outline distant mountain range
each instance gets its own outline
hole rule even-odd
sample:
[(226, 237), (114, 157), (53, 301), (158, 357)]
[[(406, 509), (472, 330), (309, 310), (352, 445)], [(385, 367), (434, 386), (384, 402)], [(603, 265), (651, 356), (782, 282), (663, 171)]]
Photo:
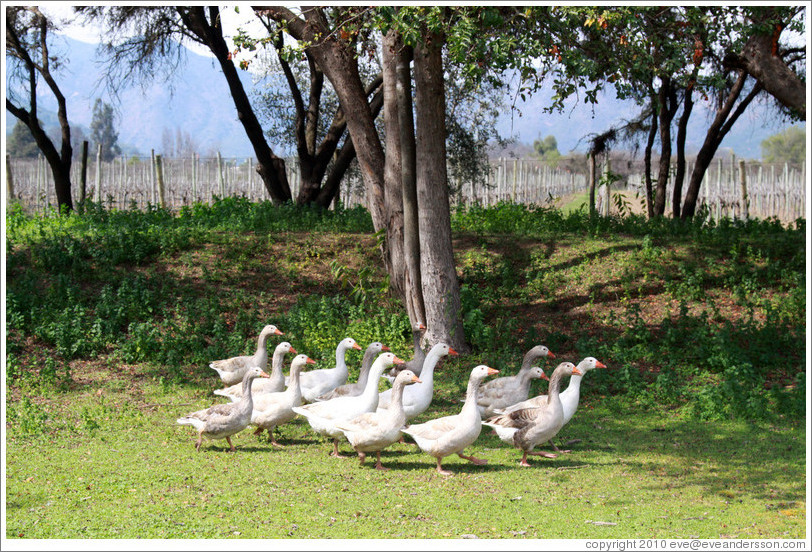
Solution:
[[(176, 133), (177, 129), (188, 134), (199, 147), (201, 156), (219, 151), (224, 157), (253, 157), (253, 151), (240, 123), (225, 80), (215, 60), (187, 50), (187, 61), (169, 82), (152, 82), (142, 89), (139, 85), (124, 91), (118, 102), (104, 95), (99, 83), (104, 71), (96, 55), (96, 45), (62, 37), (65, 66), (56, 78), (68, 100), (69, 120), (89, 134), (93, 103), (97, 97), (114, 106), (120, 146), (126, 151), (148, 155), (150, 150), (161, 151), (164, 132)], [(562, 155), (574, 151), (586, 151), (586, 135), (604, 131), (621, 120), (633, 118), (638, 109), (630, 102), (622, 102), (605, 94), (597, 107), (575, 102), (562, 114), (547, 114), (542, 110), (549, 102), (550, 92), (543, 91), (524, 102), (517, 102), (518, 112), (507, 110), (499, 125), (500, 132), (524, 144), (531, 144), (535, 139), (554, 135)], [(750, 108), (742, 117), (722, 144), (722, 148), (732, 149), (737, 156), (754, 159), (760, 158), (760, 142), (790, 125), (775, 116), (775, 111), (762, 104)], [(704, 128), (707, 124), (708, 111), (698, 102), (690, 125), (686, 150), (690, 153), (698, 150), (704, 137)], [(43, 91), (40, 99), (41, 119), (47, 124), (55, 119), (56, 104), (51, 95)], [(243, 81), (248, 91), (254, 88), (250, 72), (242, 72)], [(7, 112), (6, 133), (10, 133), (17, 119)]]

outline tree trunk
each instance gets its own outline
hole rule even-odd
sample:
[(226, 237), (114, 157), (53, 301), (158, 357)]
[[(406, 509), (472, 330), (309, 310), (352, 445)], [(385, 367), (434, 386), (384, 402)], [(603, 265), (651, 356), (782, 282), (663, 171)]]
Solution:
[(671, 162), (671, 124), (676, 111), (676, 98), (670, 77), (661, 77), (662, 83), (658, 94), (659, 112), (659, 122), (661, 149), (657, 183), (654, 202), (654, 216), (664, 216), (665, 208), (666, 190), (669, 177)]
[(681, 213), (682, 191), (685, 174), (686, 159), (685, 161), (685, 146), (687, 134), (687, 125), (693, 108), (692, 87), (688, 87), (685, 92), (683, 104), (683, 112), (678, 123), (678, 129), (676, 142), (677, 150), (677, 162), (672, 199), (672, 210), (673, 218), (676, 219), (680, 217)]
[[(651, 124), (644, 153), (644, 167), (646, 192), (646, 200), (647, 214), (649, 219), (654, 218), (654, 213), (653, 198), (654, 200), (652, 177), (652, 162), (651, 164), (652, 157), (653, 145), (656, 138), (658, 127), (658, 115), (656, 109), (652, 109)], [(652, 99), (652, 106), (654, 106), (654, 99)]]
[(738, 69), (743, 69), (761, 84), (764, 89), (782, 104), (797, 114), (801, 119), (805, 120), (806, 85), (799, 77), (784, 61), (777, 53), (777, 42), (783, 28), (779, 26), (772, 35), (766, 34), (757, 34), (750, 37), (740, 54), (731, 53), (725, 56), (724, 61), (727, 66)]
[(382, 61), (384, 104), (384, 130), (386, 145), (386, 151), (384, 171), (384, 188), (385, 207), (388, 219), (386, 226), (386, 243), (387, 253), (384, 257), (390, 277), (390, 291), (402, 301), (406, 298), (405, 291), (406, 267), (404, 249), (403, 195), (401, 173), (401, 135), (397, 101), (397, 56), (401, 45), (396, 30), (391, 30), (383, 37), (382, 50)]
[(446, 162), (446, 150), (445, 105), (442, 58), (442, 37), (430, 34), (424, 37), (425, 42), (415, 46), (416, 126), (416, 157), (417, 163), (416, 178), (419, 209), (419, 225), (421, 260), (422, 286), (426, 312), (427, 340), (432, 343), (443, 341), (461, 352), (468, 351), (462, 324), (459, 285), (455, 267), (452, 246)]
[(708, 130), (704, 142), (697, 155), (696, 163), (692, 172), (681, 216), (684, 221), (694, 216), (702, 180), (720, 144), (724, 137), (741, 114), (762, 89), (758, 82), (748, 94), (733, 111), (733, 108), (742, 91), (748, 75), (744, 70), (740, 70), (738, 77)]

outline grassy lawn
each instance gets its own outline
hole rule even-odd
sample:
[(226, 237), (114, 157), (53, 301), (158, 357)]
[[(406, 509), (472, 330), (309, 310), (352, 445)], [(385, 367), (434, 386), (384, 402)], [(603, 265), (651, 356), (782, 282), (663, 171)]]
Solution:
[[(562, 361), (594, 356), (610, 367), (585, 376), (580, 409), (556, 441), (581, 440), (556, 459), (531, 458), (532, 468), (519, 467), (520, 452), (503, 443), (486, 428), (468, 452), (489, 461), (481, 467), (452, 456), (442, 463), (455, 474), (446, 478), (434, 472), (434, 460), (411, 444), (395, 444), (382, 455), (388, 473), (361, 466), (346, 442), (341, 446), (348, 459), (329, 458), (330, 447), (299, 418), (277, 430), (285, 449), (277, 449), (248, 430), (235, 436), (236, 454), (219, 440), (194, 451), (195, 430), (174, 422), (180, 416), (225, 400), (211, 393), (220, 384), (208, 361), (254, 351), (258, 329), (274, 322), (294, 346), (328, 368), (339, 340), (350, 335), (363, 346), (379, 339), (404, 358), (411, 358), (408, 316), (388, 296), (367, 214), (357, 211), (334, 214), (227, 201), (171, 216), (159, 210), (143, 214), (93, 212), (68, 219), (29, 219), (17, 213), (8, 214), (5, 386), (6, 539), (211, 539), (496, 538), (507, 539), (632, 538), (806, 538), (806, 259), (803, 225), (790, 230), (771, 223), (696, 225), (616, 219), (589, 221), (577, 211), (533, 211), (509, 206), (456, 213), (453, 225), (466, 335), (473, 352), (438, 366), (432, 407), (415, 422), (459, 412), (470, 368), (484, 362), (512, 376), (528, 348), (543, 342)], [(361, 353), (347, 356), (351, 381), (357, 376)], [(546, 383), (534, 382), (533, 394), (545, 390)]]

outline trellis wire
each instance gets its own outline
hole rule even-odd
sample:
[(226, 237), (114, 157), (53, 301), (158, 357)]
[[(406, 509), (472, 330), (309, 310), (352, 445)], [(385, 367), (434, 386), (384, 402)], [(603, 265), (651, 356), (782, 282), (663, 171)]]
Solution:
[[(752, 218), (776, 217), (785, 222), (805, 217), (805, 168), (795, 169), (786, 164), (742, 163), (732, 158), (727, 161), (718, 158), (705, 173), (697, 207), (706, 206), (712, 218), (742, 218), (745, 213)], [(587, 167), (581, 172), (551, 167), (534, 159), (515, 159), (501, 158), (492, 161), (490, 174), (475, 183), (450, 182), (452, 204), (491, 206), (499, 202), (545, 205), (557, 198), (588, 190)], [(210, 203), (218, 197), (241, 196), (253, 202), (267, 200), (269, 196), (255, 168), (256, 161), (250, 158), (194, 157), (161, 159), (165, 207), (174, 210), (199, 202)], [(88, 173), (96, 177), (88, 194), (110, 209), (143, 209), (159, 203), (155, 157), (120, 156), (110, 161), (89, 160)], [(57, 204), (50, 169), (41, 156), (35, 159), (7, 159), (13, 177), (14, 197), (30, 212), (42, 212)], [(346, 175), (338, 199), (347, 207), (365, 203), (364, 187), (357, 172)], [(631, 174), (623, 181), (613, 184), (612, 191), (621, 188), (639, 193), (643, 198), (644, 180), (641, 174)], [(298, 159), (286, 159), (287, 177), (295, 199), (301, 185)], [(74, 201), (79, 200), (80, 162), (74, 162), (71, 171)], [(668, 185), (666, 213), (670, 214), (673, 183), (672, 177)], [(744, 170), (748, 206), (743, 203), (741, 177), (742, 166)], [(690, 163), (685, 173), (690, 176)]]

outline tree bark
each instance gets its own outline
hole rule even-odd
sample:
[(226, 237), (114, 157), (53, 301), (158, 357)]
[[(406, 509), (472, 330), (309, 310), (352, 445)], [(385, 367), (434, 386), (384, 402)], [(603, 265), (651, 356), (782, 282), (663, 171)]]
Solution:
[(665, 208), (666, 190), (670, 174), (672, 148), (671, 141), (671, 124), (676, 111), (676, 95), (670, 77), (665, 76), (661, 78), (662, 83), (658, 93), (659, 115), (659, 122), (661, 149), (657, 182), (654, 203), (654, 216), (664, 216)]
[(416, 155), (417, 163), (416, 178), (419, 209), (419, 225), (423, 297), (425, 302), (427, 331), (426, 337), (430, 343), (444, 342), (461, 352), (469, 350), (463, 331), (458, 279), (455, 268), (451, 238), (450, 211), (447, 180), (446, 153), (445, 105), (442, 57), (443, 38), (437, 35), (424, 35), (424, 41), (416, 46), (414, 51), (416, 99)]
[[(658, 125), (658, 115), (656, 109), (652, 109), (651, 120), (651, 124), (644, 153), (644, 167), (646, 192), (646, 199), (647, 215), (650, 220), (654, 217), (654, 209), (653, 202), (654, 196), (653, 192), (652, 171), (652, 157), (653, 145), (657, 135)], [(652, 105), (655, 101), (652, 97)]]
[(704, 142), (697, 155), (696, 163), (692, 172), (681, 215), (682, 220), (690, 219), (694, 216), (702, 180), (720, 144), (724, 137), (741, 114), (762, 89), (760, 83), (756, 83), (753, 88), (734, 110), (733, 107), (740, 96), (748, 76), (746, 71), (740, 70), (736, 80), (720, 108), (706, 134)]
[(725, 56), (724, 61), (728, 67), (745, 70), (751, 76), (770, 94), (783, 105), (798, 115), (801, 120), (806, 120), (806, 85), (778, 54), (777, 42), (783, 28), (779, 24), (773, 34), (755, 34), (749, 38), (740, 54), (730, 53)]
[(672, 210), (673, 218), (678, 219), (681, 214), (682, 191), (685, 174), (686, 163), (685, 154), (685, 146), (687, 135), (687, 126), (693, 107), (693, 99), (692, 97), (693, 87), (689, 86), (686, 90), (683, 102), (683, 111), (678, 123), (678, 127), (676, 143), (677, 149), (677, 161), (672, 199)]

